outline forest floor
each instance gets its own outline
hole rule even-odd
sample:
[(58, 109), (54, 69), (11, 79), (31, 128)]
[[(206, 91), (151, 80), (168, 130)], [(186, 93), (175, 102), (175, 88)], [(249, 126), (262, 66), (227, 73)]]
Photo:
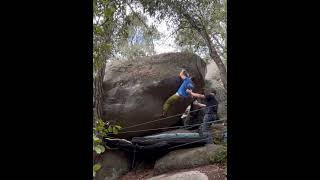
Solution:
[[(227, 178), (227, 166), (225, 165), (204, 165), (206, 166), (201, 166), (193, 168), (188, 169), (184, 169), (172, 171), (165, 174), (171, 174), (180, 172), (193, 171), (199, 171), (207, 175), (209, 180), (226, 180)], [(119, 180), (146, 180), (152, 177), (153, 177), (153, 169), (145, 169), (143, 170), (131, 171), (124, 175), (119, 178)]]

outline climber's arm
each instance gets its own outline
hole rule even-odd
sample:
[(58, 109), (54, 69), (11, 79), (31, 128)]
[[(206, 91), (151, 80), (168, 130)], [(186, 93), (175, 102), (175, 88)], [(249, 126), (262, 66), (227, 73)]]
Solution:
[(202, 108), (202, 107), (206, 107), (206, 105), (198, 102), (196, 100), (193, 104)]
[(192, 92), (193, 91), (188, 89), (186, 90), (188, 94), (189, 93), (192, 97), (198, 98), (205, 99), (205, 96), (202, 94), (200, 94)]

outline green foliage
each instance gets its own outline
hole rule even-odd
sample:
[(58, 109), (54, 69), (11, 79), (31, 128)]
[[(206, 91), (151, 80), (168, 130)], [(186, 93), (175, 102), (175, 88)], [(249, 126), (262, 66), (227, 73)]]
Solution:
[(152, 1), (146, 0), (138, 0), (143, 5), (144, 9), (159, 20), (167, 20), (176, 31), (176, 42), (182, 49), (182, 51), (191, 51), (199, 55), (204, 55), (209, 56), (209, 52), (208, 45), (203, 36), (204, 33), (208, 34), (211, 42), (221, 58), (226, 59), (227, 48), (226, 43), (227, 34), (226, 36), (227, 14), (227, 4), (226, 0), (156, 0)]
[(96, 172), (101, 169), (101, 165), (99, 164), (95, 164), (93, 167), (93, 177), (97, 176), (96, 175)]
[(112, 32), (113, 20), (113, 16), (115, 12), (116, 11), (115, 6), (113, 1), (105, 0), (94, 0), (93, 3), (94, 10), (93, 21), (93, 69), (94, 73), (98, 72), (105, 63), (105, 59), (106, 55), (110, 54), (110, 53), (112, 49), (112, 44), (110, 40), (109, 41)]
[[(98, 119), (94, 122), (96, 123), (94, 129), (93, 127), (94, 132), (93, 137), (93, 143), (94, 147), (93, 148), (94, 150), (98, 149), (100, 152), (101, 148), (101, 147), (98, 146), (101, 145), (103, 141), (102, 142), (102, 138), (107, 137), (108, 137), (108, 134), (118, 134), (119, 130), (121, 130), (121, 127), (117, 125), (109, 125), (106, 129), (106, 124), (103, 120), (99, 119)], [(102, 153), (104, 151), (103, 149)], [(100, 154), (99, 152), (98, 154)], [(96, 148), (97, 147), (99, 148)]]
[(125, 17), (124, 20), (123, 25), (119, 31), (121, 35), (117, 41), (115, 41), (114, 52), (117, 56), (117, 59), (133, 59), (139, 57), (150, 55), (155, 55), (154, 46), (154, 41), (160, 38), (160, 34), (155, 26), (147, 24), (147, 17), (139, 12), (135, 12), (133, 9), (132, 12)]
[(106, 8), (104, 12), (105, 14), (104, 15), (105, 17), (109, 17), (112, 16), (116, 9), (115, 8), (111, 6), (111, 7)]
[(109, 131), (109, 132), (113, 130), (113, 129), (110, 125), (107, 130)]
[(215, 151), (210, 154), (209, 155), (209, 159), (211, 163), (225, 163), (227, 160), (227, 147), (223, 146), (219, 146)]
[[(108, 147), (104, 145), (103, 140), (104, 137), (108, 137), (108, 134), (118, 134), (118, 132), (121, 128), (121, 127), (117, 125), (113, 126), (108, 126), (108, 128), (104, 128), (106, 127), (106, 123), (102, 120), (100, 119), (96, 119), (95, 123), (95, 127), (93, 129), (93, 149), (98, 155), (104, 153)], [(93, 168), (94, 168), (93, 174), (95, 177), (96, 172), (102, 167), (98, 164), (95, 164)]]
[[(93, 33), (93, 65), (94, 63), (93, 70), (95, 75), (105, 64), (107, 59), (132, 59), (138, 57), (155, 54), (154, 47), (154, 40), (157, 40), (160, 36), (157, 28), (152, 25), (148, 26), (146, 16), (132, 7), (135, 3), (125, 0), (94, 0)], [(141, 35), (144, 41), (136, 44), (133, 40), (136, 35)]]
[(97, 154), (100, 154), (104, 152), (105, 151), (105, 147), (101, 145), (98, 145), (94, 147), (94, 151), (95, 150)]

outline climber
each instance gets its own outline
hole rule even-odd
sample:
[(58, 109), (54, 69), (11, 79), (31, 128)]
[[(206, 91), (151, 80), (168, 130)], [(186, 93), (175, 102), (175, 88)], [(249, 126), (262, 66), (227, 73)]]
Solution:
[(216, 93), (216, 90), (214, 89), (207, 89), (204, 94), (200, 94), (192, 92), (192, 90), (186, 90), (192, 97), (202, 99), (204, 100), (204, 103), (206, 107), (204, 110), (204, 114), (203, 123), (200, 128), (200, 135), (204, 135), (203, 136), (208, 138), (207, 143), (212, 144), (213, 142), (212, 136), (209, 128), (211, 123), (215, 121), (217, 119), (218, 102), (215, 97)]
[(168, 98), (165, 102), (163, 106), (163, 112), (161, 116), (162, 117), (166, 117), (169, 109), (175, 102), (182, 98), (186, 98), (190, 97), (190, 93), (189, 95), (186, 91), (187, 89), (192, 90), (194, 87), (192, 80), (193, 80), (193, 77), (192, 77), (186, 72), (183, 68), (179, 75), (180, 77), (183, 81), (179, 88), (177, 92)]

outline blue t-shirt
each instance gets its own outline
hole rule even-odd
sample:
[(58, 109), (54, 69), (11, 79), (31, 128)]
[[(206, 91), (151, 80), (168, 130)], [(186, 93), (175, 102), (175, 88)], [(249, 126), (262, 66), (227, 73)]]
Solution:
[(193, 89), (194, 86), (193, 85), (190, 79), (191, 78), (186, 77), (183, 81), (183, 82), (179, 88), (177, 92), (180, 96), (187, 97), (190, 95), (185, 91), (188, 89)]

